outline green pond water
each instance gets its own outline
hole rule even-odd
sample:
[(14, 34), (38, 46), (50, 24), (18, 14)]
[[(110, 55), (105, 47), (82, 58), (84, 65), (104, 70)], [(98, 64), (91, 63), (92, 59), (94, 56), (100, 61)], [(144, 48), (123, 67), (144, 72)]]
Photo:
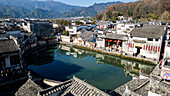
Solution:
[(131, 80), (132, 80), (132, 76), (138, 76), (140, 72), (141, 73), (146, 74), (150, 74), (154, 67), (153, 65), (142, 64), (140, 63), (127, 60), (112, 56), (97, 53), (85, 50), (69, 47), (62, 45), (55, 45), (57, 46), (44, 48), (34, 52), (28, 57), (26, 61), (29, 65), (28, 64), (28, 69), (32, 70), (45, 78), (51, 79), (59, 81), (64, 81), (72, 78), (73, 76), (74, 75), (79, 78), (83, 80), (87, 80), (87, 82), (100, 89), (105, 90), (112, 90), (122, 85)]

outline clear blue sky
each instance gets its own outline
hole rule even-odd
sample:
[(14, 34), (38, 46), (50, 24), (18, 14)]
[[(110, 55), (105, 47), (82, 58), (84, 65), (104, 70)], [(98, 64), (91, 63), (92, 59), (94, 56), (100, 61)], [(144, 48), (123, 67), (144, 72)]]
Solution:
[(58, 1), (71, 5), (85, 6), (86, 6), (86, 7), (94, 4), (95, 3), (103, 3), (107, 2), (120, 1), (125, 2), (138, 1), (136, 0), (52, 0), (54, 1)]

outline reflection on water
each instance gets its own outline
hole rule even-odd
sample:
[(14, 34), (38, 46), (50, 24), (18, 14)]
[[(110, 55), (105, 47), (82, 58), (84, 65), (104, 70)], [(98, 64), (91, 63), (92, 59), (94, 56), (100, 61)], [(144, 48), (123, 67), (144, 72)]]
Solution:
[(82, 79), (85, 79), (90, 83), (98, 88), (103, 89), (111, 90), (116, 88), (131, 80), (133, 76), (137, 76), (141, 73), (146, 74), (150, 74), (154, 67), (154, 66), (139, 63), (130, 61), (116, 57), (102, 54), (98, 54), (98, 53), (80, 49), (69, 47), (62, 45), (57, 45), (57, 46), (45, 49), (41, 51), (34, 52), (30, 57), (26, 58), (26, 62), (29, 64), (28, 68), (34, 71), (42, 76), (46, 78), (62, 81), (72, 78), (73, 74)]

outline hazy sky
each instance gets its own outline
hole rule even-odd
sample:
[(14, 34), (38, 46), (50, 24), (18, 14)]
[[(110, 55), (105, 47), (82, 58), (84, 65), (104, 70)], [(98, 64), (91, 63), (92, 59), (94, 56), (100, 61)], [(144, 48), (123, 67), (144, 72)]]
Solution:
[(136, 1), (138, 0), (55, 0), (53, 1), (58, 1), (71, 5), (85, 6), (86, 6), (86, 7), (94, 4), (95, 3), (102, 3), (107, 2), (120, 1), (125, 2)]

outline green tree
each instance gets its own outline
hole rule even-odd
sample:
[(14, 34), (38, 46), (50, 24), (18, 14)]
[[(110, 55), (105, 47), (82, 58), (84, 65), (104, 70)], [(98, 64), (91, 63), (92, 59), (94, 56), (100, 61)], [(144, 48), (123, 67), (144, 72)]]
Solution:
[(63, 30), (63, 35), (68, 36), (69, 36), (69, 32), (65, 30)]
[(166, 11), (161, 15), (161, 20), (170, 20), (170, 12)]
[(103, 14), (102, 13), (98, 13), (95, 18), (95, 19), (100, 20), (102, 20), (103, 16)]
[(108, 19), (111, 19), (112, 17), (112, 12), (111, 11), (107, 11), (106, 14)]
[(116, 17), (114, 17), (110, 20), (115, 23), (117, 19), (118, 21), (118, 18)]
[(76, 21), (75, 24), (78, 25), (83, 25), (83, 22)]
[(96, 24), (96, 21), (93, 21), (92, 24)]

